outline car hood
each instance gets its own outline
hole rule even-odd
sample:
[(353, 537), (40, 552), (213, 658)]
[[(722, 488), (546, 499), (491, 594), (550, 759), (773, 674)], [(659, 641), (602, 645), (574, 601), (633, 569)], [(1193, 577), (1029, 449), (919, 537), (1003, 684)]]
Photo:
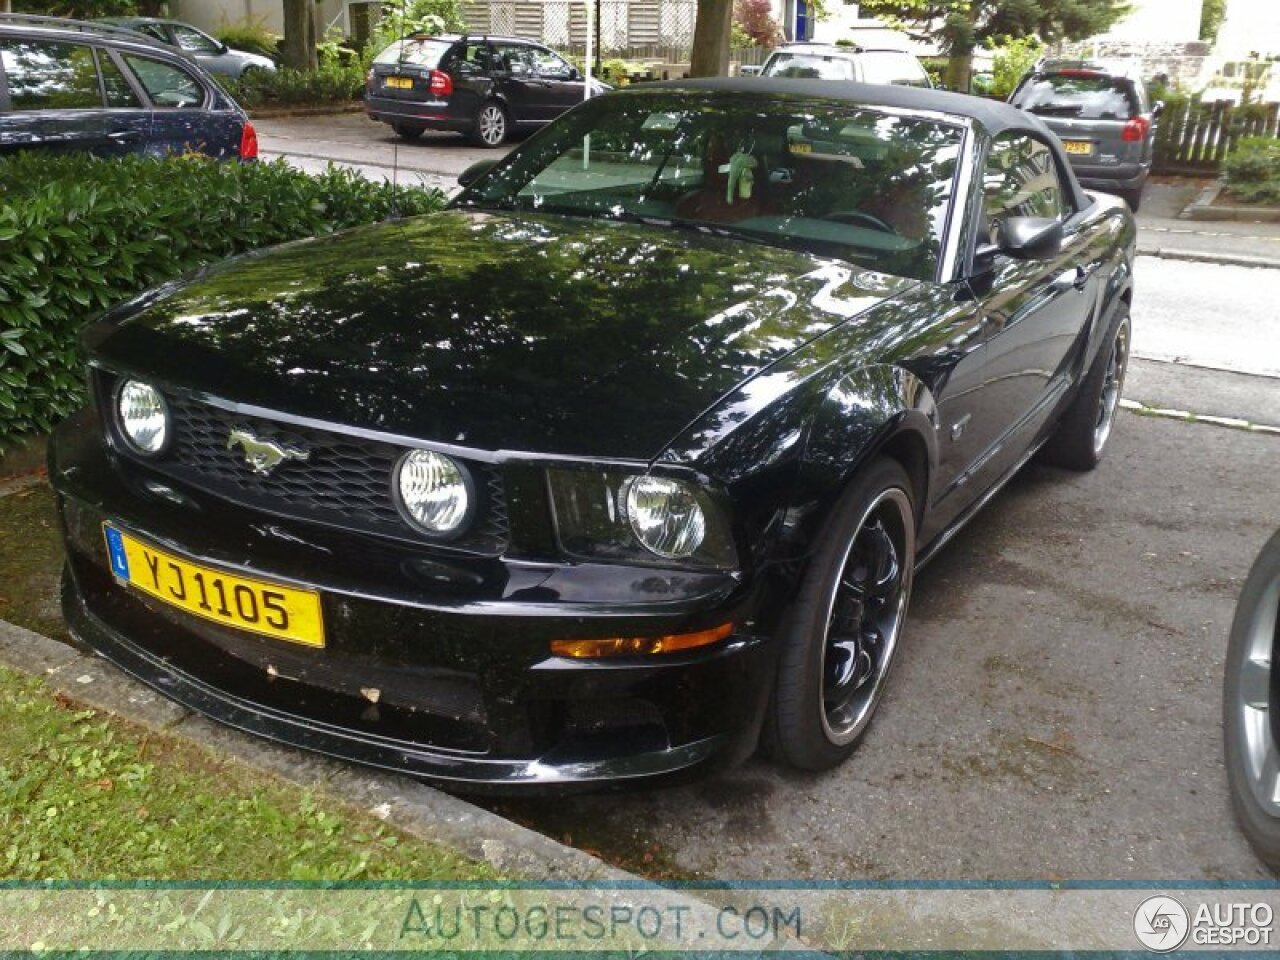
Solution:
[(91, 328), (85, 339), (96, 362), (167, 385), (271, 410), (424, 440), (481, 448), (621, 459), (653, 459), (676, 434), (730, 390), (803, 344), (914, 283), (796, 252), (669, 226), (544, 216), (447, 211), (288, 245), (226, 262)]

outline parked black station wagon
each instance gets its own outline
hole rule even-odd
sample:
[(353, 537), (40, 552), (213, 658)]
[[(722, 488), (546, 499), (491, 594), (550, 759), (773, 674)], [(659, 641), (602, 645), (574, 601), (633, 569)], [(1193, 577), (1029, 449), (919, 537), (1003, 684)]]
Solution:
[[(429, 129), (464, 133), (479, 146), (498, 147), (519, 129), (531, 130), (545, 125), (584, 100), (587, 81), (578, 70), (551, 49), (521, 37), (412, 36), (395, 42), (376, 56), (366, 78), (365, 103), (369, 118), (390, 124), (399, 136), (413, 140)], [(592, 80), (592, 91), (603, 92), (608, 86)]]
[(782, 762), (817, 770), (842, 762), (867, 729), (903, 635), (912, 575), (1037, 451), (1073, 469), (1095, 466), (1109, 440), (1128, 353), (1135, 227), (1122, 203), (1081, 191), (1055, 137), (1035, 118), (1002, 104), (916, 88), (755, 79), (655, 84), (589, 101), (480, 174), (445, 212), (277, 248), (222, 264), (124, 303), (86, 330), (93, 404), (56, 430), (49, 459), (69, 549), (62, 603), (73, 633), (131, 673), (193, 709), (267, 737), (473, 790), (602, 783), (659, 777), (742, 759), (762, 741)]

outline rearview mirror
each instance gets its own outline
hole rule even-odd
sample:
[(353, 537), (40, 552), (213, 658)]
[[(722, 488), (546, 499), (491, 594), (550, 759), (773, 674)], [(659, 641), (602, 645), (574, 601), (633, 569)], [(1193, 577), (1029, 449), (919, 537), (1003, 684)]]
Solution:
[(1055, 218), (1027, 217), (1008, 217), (999, 224), (997, 243), (980, 245), (975, 252), (975, 263), (980, 271), (984, 262), (989, 261), (999, 252), (1016, 259), (1029, 260), (1050, 258), (1059, 252), (1063, 238), (1063, 227), (1061, 221)]
[(759, 76), (762, 71), (762, 66), (758, 65), (743, 65), (739, 67), (738, 76)]
[(1153, 103), (1151, 112), (1153, 120), (1159, 118), (1163, 111), (1165, 106), (1164, 102), (1158, 100)]
[(472, 164), (459, 174), (457, 178), (457, 183), (464, 188), (469, 186), (491, 170), (497, 163), (498, 159), (483, 159)]

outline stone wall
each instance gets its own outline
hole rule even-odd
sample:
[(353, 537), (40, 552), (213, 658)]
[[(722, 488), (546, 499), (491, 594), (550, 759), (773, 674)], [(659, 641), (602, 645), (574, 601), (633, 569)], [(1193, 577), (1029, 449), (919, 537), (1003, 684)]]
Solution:
[(1140, 75), (1148, 79), (1161, 75), (1166, 76), (1171, 85), (1194, 92), (1203, 88), (1221, 65), (1223, 59), (1212, 54), (1210, 44), (1202, 41), (1176, 42), (1149, 42), (1099, 38), (1092, 40), (1060, 44), (1054, 50), (1054, 56), (1117, 61), (1141, 62)]

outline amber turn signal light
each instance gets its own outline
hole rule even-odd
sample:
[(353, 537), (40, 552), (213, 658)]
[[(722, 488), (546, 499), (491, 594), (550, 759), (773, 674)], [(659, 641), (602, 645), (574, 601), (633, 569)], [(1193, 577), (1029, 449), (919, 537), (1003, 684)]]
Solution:
[(712, 628), (696, 632), (646, 637), (612, 637), (551, 641), (551, 650), (554, 655), (576, 659), (659, 654), (689, 649), (713, 644), (729, 636), (733, 631), (733, 623), (725, 623)]

